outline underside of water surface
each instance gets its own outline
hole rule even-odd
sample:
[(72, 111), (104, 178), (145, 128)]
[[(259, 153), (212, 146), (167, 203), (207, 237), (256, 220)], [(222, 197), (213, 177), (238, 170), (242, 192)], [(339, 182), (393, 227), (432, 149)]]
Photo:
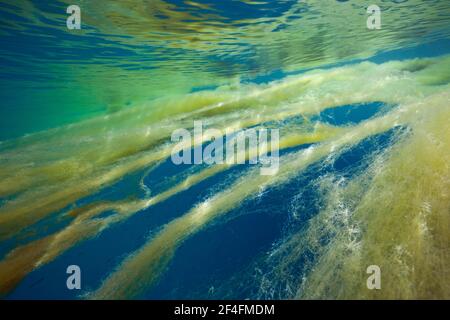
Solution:
[[(251, 1), (165, 0), (77, 1), (81, 9), (81, 30), (68, 30), (66, 9), (73, 1), (0, 1), (0, 259), (0, 297), (6, 299), (450, 299), (450, 2), (445, 0), (427, 1), (381, 1), (381, 29), (369, 30), (366, 26), (368, 1)], [(260, 164), (174, 164), (171, 157), (174, 146), (171, 136), (178, 128), (192, 131), (199, 120), (207, 127), (234, 134), (246, 129), (279, 129), (279, 169), (275, 175), (262, 175)], [(78, 265), (82, 273), (82, 289), (67, 290), (67, 266)], [(367, 267), (376, 265), (381, 271), (381, 289), (369, 290)], [(208, 143), (194, 142), (192, 149), (205, 147)]]

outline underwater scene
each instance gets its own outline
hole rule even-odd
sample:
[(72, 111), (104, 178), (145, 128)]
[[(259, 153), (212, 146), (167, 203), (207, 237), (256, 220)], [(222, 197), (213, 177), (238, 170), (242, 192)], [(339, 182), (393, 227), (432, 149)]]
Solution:
[(204, 299), (301, 300), (312, 299), (450, 299), (450, 0), (0, 0), (0, 298), (8, 300), (37, 299), (140, 299), (145, 300)]

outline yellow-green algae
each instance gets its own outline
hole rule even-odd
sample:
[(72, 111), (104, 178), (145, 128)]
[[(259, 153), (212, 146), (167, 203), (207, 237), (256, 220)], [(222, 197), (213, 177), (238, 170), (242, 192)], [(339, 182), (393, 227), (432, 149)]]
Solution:
[[(449, 229), (450, 135), (448, 122), (450, 118), (448, 74), (450, 57), (443, 57), (390, 62), (378, 65), (367, 62), (325, 70), (316, 70), (263, 85), (243, 84), (190, 94), (179, 98), (161, 99), (140, 107), (120, 111), (113, 114), (3, 143), (0, 155), (0, 195), (11, 198), (0, 209), (0, 239), (4, 240), (19, 236), (27, 240), (26, 228), (81, 198), (117, 181), (126, 174), (148, 167), (171, 156), (170, 134), (175, 128), (191, 128), (194, 120), (202, 119), (215, 128), (237, 130), (269, 121), (283, 120), (298, 115), (308, 119), (325, 109), (350, 104), (379, 101), (399, 106), (386, 113), (354, 126), (335, 127), (308, 122), (281, 132), (281, 147), (288, 147), (308, 143), (317, 143), (312, 147), (281, 157), (279, 174), (273, 176), (259, 176), (259, 170), (251, 169), (230, 183), (229, 189), (214, 194), (182, 216), (168, 223), (141, 248), (127, 258), (108, 276), (100, 287), (89, 294), (90, 298), (134, 298), (157, 281), (180, 244), (187, 238), (264, 188), (284, 183), (313, 163), (337, 154), (367, 138), (400, 125), (410, 128), (410, 134), (399, 136), (395, 144), (383, 158), (340, 190), (322, 194), (329, 205), (311, 220), (303, 232), (285, 240), (283, 261), (273, 274), (283, 277), (283, 271), (304, 250), (314, 250), (319, 257), (304, 279), (293, 280), (298, 292), (290, 298), (449, 298)], [(227, 168), (227, 166), (214, 166), (186, 177), (165, 191), (145, 199), (130, 198), (115, 202), (97, 203), (63, 212), (59, 215), (72, 221), (69, 225), (42, 239), (31, 240), (8, 253), (0, 263), (0, 292), (5, 296), (28, 273), (53, 259), (79, 242), (96, 235), (106, 228)], [(365, 289), (365, 265), (379, 264), (383, 271), (383, 290), (370, 292)], [(317, 240), (330, 233), (334, 234), (332, 241), (322, 248)], [(352, 199), (353, 207), (345, 208), (345, 199)], [(116, 212), (106, 217), (99, 216), (108, 209)], [(348, 235), (354, 232), (359, 233), (357, 238)], [(331, 223), (343, 218), (345, 223)]]

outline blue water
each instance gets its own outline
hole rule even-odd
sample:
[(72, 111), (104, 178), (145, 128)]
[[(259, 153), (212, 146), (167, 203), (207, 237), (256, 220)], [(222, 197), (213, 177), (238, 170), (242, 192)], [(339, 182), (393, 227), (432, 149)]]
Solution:
[[(325, 6), (294, 0), (260, 2), (199, 0), (194, 2), (178, 0), (144, 1), (140, 4), (118, 3), (116, 8), (107, 1), (82, 2), (83, 30), (70, 32), (66, 28), (66, 3), (59, 1), (0, 1), (0, 102), (0, 157), (0, 164), (10, 165), (8, 156), (13, 155), (24, 162), (23, 169), (43, 166), (42, 175), (50, 180), (59, 174), (44, 166), (59, 161), (50, 151), (71, 150), (72, 144), (44, 145), (44, 150), (33, 150), (33, 142), (60, 135), (80, 143), (80, 151), (91, 146), (84, 135), (69, 137), (71, 126), (97, 119), (106, 120), (85, 134), (93, 139), (110, 135), (113, 142), (128, 143), (135, 148), (107, 164), (113, 167), (148, 150), (123, 137), (134, 130), (132, 123), (142, 132), (140, 117), (152, 121), (175, 105), (188, 105), (191, 98), (215, 101), (211, 96), (234, 92), (236, 97), (244, 96), (256, 88), (269, 88), (275, 83), (316, 70), (325, 70), (367, 62), (381, 64), (392, 61), (438, 57), (450, 53), (449, 1), (426, 2), (434, 11), (402, 1), (382, 1), (383, 12), (392, 15), (379, 33), (368, 31), (365, 26), (365, 4), (347, 1), (331, 1)], [(383, 154), (411, 132), (408, 126), (399, 125), (385, 132), (371, 136), (335, 155), (321, 159), (301, 172), (294, 173), (287, 182), (272, 186), (250, 197), (179, 244), (174, 256), (159, 279), (135, 298), (142, 299), (232, 299), (267, 298), (269, 293), (261, 293), (261, 275), (270, 275), (275, 267), (270, 260), (281, 242), (305, 230), (310, 222), (326, 205), (324, 195), (317, 185), (319, 179), (331, 178), (336, 183), (347, 183), (367, 171), (376, 155)], [(163, 201), (139, 212), (69, 249), (48, 263), (32, 271), (6, 295), (6, 299), (81, 299), (101, 286), (103, 282), (132, 253), (138, 250), (174, 219), (182, 217), (199, 203), (230, 187), (235, 179), (247, 173), (252, 166), (245, 164), (218, 173)], [(0, 259), (4, 260), (13, 249), (65, 229), (73, 220), (66, 212), (97, 202), (143, 199), (167, 190), (186, 175), (201, 172), (206, 166), (185, 165), (177, 166), (166, 160), (129, 172), (113, 183), (103, 185), (26, 227), (0, 243)], [(316, 123), (335, 129), (346, 129), (395, 111), (400, 106), (382, 101), (368, 101), (364, 103), (338, 106), (330, 105), (315, 115), (297, 116), (280, 121), (268, 121), (259, 125), (290, 131), (303, 125), (311, 130)], [(316, 253), (308, 251), (299, 256), (289, 275), (298, 280), (307, 275), (307, 267), (318, 259)], [(82, 273), (82, 290), (68, 290), (66, 268), (72, 264), (80, 266)], [(46, 187), (45, 183), (0, 196), (0, 209), (20, 198), (23, 193)], [(321, 142), (304, 144), (281, 150), (281, 158), (315, 146)], [(106, 137), (92, 154), (102, 157), (113, 149)], [(75, 146), (71, 153), (60, 152), (63, 156), (77, 160), (78, 150)], [(94, 218), (101, 219), (116, 213), (107, 209)], [(129, 117), (117, 117), (129, 110), (142, 110)], [(19, 171), (3, 175), (26, 180)], [(325, 236), (318, 240), (324, 247), (332, 238)], [(15, 150), (27, 150), (32, 155), (24, 154), (15, 155)], [(155, 115), (148, 110), (163, 105)], [(32, 152), (49, 156), (35, 159)], [(341, 8), (348, 8), (348, 16), (342, 16)], [(287, 293), (269, 298), (293, 297)], [(399, 10), (417, 14), (410, 18)], [(87, 157), (96, 165), (98, 160)], [(31, 144), (29, 149), (18, 147)], [(278, 292), (285, 289), (270, 288)]]

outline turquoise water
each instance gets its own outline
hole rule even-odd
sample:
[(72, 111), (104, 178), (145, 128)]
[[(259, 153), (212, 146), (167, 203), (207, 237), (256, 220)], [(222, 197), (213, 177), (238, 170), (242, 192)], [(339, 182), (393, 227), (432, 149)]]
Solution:
[[(450, 136), (449, 125), (450, 5), (448, 1), (385, 1), (380, 4), (382, 25), (380, 30), (367, 30), (367, 1), (183, 1), (179, 0), (89, 1), (0, 1), (0, 66), (0, 295), (7, 299), (324, 299), (375, 299), (450, 298), (448, 275), (450, 233), (449, 226)], [(275, 128), (280, 130), (280, 168), (274, 176), (263, 176), (255, 165), (175, 165), (171, 160), (171, 133), (178, 128), (192, 129), (195, 121), (203, 121), (208, 127), (236, 132), (249, 128)], [(367, 266), (381, 266), (382, 290), (367, 290)], [(81, 30), (68, 30), (66, 8), (73, 3), (81, 8)], [(69, 290), (66, 285), (68, 265), (81, 267), (81, 290)]]

